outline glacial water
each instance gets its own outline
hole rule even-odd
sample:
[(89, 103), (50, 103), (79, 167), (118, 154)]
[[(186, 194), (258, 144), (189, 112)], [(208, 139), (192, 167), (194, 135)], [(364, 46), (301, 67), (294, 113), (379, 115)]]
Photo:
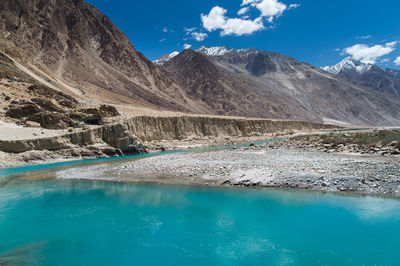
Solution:
[(400, 201), (395, 199), (259, 189), (248, 189), (185, 187), (80, 181), (49, 180), (45, 181), (25, 181), (18, 178), (8, 178), (0, 187), (0, 265), (298, 265), (400, 265)]

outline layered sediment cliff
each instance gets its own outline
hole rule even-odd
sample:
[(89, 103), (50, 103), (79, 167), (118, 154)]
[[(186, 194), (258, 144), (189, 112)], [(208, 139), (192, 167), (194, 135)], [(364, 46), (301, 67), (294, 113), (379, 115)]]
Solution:
[[(36, 161), (52, 159), (86, 157), (102, 157), (146, 153), (146, 148), (142, 143), (150, 142), (195, 139), (220, 138), (233, 138), (261, 136), (274, 133), (282, 134), (335, 128), (330, 125), (299, 121), (279, 121), (260, 119), (250, 119), (195, 116), (174, 116), (170, 117), (160, 116), (136, 116), (120, 122), (50, 137), (14, 140), (0, 140), (0, 150), (3, 160), (2, 167)], [(8, 163), (3, 162), (8, 160)]]
[(43, 150), (51, 151), (68, 150), (74, 150), (77, 157), (78, 156), (87, 154), (87, 148), (95, 152), (93, 155), (98, 155), (102, 153), (106, 155), (138, 154), (145, 152), (145, 148), (142, 146), (141, 142), (124, 124), (116, 123), (117, 124), (106, 125), (73, 133), (64, 134), (64, 135), (42, 138), (18, 140), (0, 140), (0, 151), (11, 153), (21, 153), (36, 150), (42, 151)]
[(172, 140), (181, 140), (192, 137), (241, 137), (258, 136), (273, 133), (286, 133), (294, 131), (304, 131), (335, 128), (335, 126), (325, 124), (301, 121), (270, 120), (264, 119), (250, 119), (197, 116), (178, 116), (172, 117), (142, 116), (138, 116), (129, 119), (126, 123), (129, 130), (136, 136), (143, 141)]

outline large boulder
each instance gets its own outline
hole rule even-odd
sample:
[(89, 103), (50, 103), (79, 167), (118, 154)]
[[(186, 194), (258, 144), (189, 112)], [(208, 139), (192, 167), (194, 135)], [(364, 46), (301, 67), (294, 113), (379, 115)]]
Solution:
[(106, 117), (112, 117), (119, 116), (120, 114), (114, 106), (106, 105), (101, 105), (99, 109), (100, 113)]
[(11, 105), (9, 109), (6, 113), (6, 115), (12, 118), (16, 119), (20, 119), (39, 113), (41, 110), (41, 108), (37, 105), (35, 103), (25, 102), (22, 104)]
[(48, 129), (66, 129), (70, 127), (72, 127), (77, 124), (76, 123), (66, 115), (64, 114), (48, 112), (41, 112), (29, 117), (29, 120), (35, 122), (40, 123), (41, 127)]
[(39, 106), (44, 110), (53, 112), (57, 112), (62, 113), (66, 111), (55, 105), (51, 100), (40, 98), (35, 98), (31, 100)]
[(118, 123), (119, 124), (108, 125), (110, 126), (103, 127), (102, 134), (102, 138), (104, 142), (113, 147), (120, 150), (125, 154), (138, 154), (142, 153), (146, 150), (143, 146), (139, 138), (136, 137), (127, 127), (127, 125)]

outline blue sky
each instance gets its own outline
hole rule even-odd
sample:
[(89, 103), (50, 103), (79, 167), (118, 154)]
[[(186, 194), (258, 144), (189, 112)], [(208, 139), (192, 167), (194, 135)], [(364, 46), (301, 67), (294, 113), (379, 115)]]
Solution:
[(347, 56), (386, 67), (400, 69), (400, 1), (393, 0), (230, 0), (189, 1), (185, 0), (154, 1), (110, 0), (87, 0), (87, 2), (94, 5), (109, 17), (129, 37), (136, 49), (152, 60), (164, 54), (182, 50), (185, 44), (190, 45), (195, 49), (202, 45), (211, 46), (226, 46), (230, 48), (255, 48), (266, 51), (278, 52), (312, 64), (319, 67), (335, 64)]

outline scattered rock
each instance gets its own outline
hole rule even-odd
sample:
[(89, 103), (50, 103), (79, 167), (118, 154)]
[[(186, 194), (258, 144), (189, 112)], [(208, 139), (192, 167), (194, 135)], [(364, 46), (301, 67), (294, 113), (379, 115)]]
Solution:
[(23, 103), (22, 105), (18, 105), (12, 104), (9, 109), (6, 113), (6, 115), (12, 118), (17, 119), (21, 119), (32, 115), (40, 112), (41, 110), (41, 108), (37, 105), (33, 103)]
[(32, 121), (39, 123), (43, 128), (50, 129), (66, 129), (70, 127), (75, 125), (75, 124), (67, 115), (63, 114), (47, 112), (41, 112), (34, 115), (29, 118)]
[(60, 113), (65, 112), (64, 110), (59, 107), (58, 107), (50, 100), (39, 98), (35, 98), (31, 100), (43, 109), (43, 110), (53, 112), (58, 112)]
[(119, 116), (120, 114), (115, 107), (108, 105), (101, 105), (99, 109), (100, 112), (103, 116), (108, 117), (112, 117)]
[(32, 121), (25, 121), (25, 125), (28, 127), (40, 128), (41, 127), (40, 123)]
[(232, 185), (232, 182), (230, 180), (227, 180), (223, 182), (220, 184), (224, 186), (228, 186)]

